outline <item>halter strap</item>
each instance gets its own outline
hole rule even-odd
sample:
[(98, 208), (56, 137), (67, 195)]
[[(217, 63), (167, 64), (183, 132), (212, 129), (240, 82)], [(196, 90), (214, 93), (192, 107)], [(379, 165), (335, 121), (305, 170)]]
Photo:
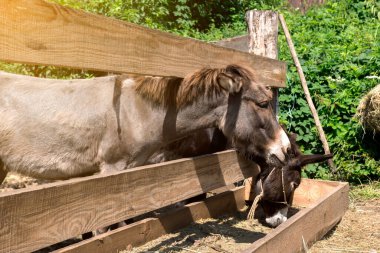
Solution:
[(284, 202), (288, 205), (287, 199), (286, 196), (285, 188), (284, 183), (284, 170), (285, 169), (281, 168), (281, 173), (282, 185), (282, 189), (284, 198)]

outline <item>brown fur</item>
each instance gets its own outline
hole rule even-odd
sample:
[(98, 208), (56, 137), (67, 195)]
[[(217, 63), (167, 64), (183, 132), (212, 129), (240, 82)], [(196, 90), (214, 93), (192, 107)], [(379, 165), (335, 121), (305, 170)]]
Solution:
[(175, 98), (177, 97), (178, 90), (180, 86), (182, 79), (174, 77), (161, 77), (139, 76), (135, 76), (134, 79), (136, 83), (136, 92), (143, 97), (148, 100), (159, 106), (166, 108), (176, 104)]
[(225, 68), (204, 68), (187, 76), (183, 79), (175, 77), (145, 77), (147, 76), (134, 77), (136, 84), (136, 90), (138, 94), (158, 105), (167, 108), (168, 106), (175, 105), (179, 109), (180, 109), (196, 101), (203, 96), (206, 99), (214, 98), (221, 94), (226, 92), (220, 85), (218, 81), (218, 74), (230, 72), (240, 76), (246, 81), (255, 79), (249, 68), (236, 65), (230, 65)]

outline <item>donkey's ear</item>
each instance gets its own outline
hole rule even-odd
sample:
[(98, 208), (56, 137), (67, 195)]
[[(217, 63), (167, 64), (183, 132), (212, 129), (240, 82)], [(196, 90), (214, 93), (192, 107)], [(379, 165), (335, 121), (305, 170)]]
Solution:
[(223, 73), (220, 73), (217, 78), (219, 85), (224, 89), (230, 93), (238, 93), (241, 89), (242, 85), (242, 81), (241, 77), (235, 75)]
[(322, 162), (332, 158), (333, 156), (333, 154), (323, 154), (325, 155), (319, 154), (313, 154), (311, 155), (301, 155), (299, 159), (300, 159), (300, 163), (301, 167), (306, 165), (309, 164)]

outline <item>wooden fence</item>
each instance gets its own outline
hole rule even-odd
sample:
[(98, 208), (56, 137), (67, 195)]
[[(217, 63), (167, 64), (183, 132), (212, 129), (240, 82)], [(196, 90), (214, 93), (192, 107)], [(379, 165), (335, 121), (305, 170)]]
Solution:
[[(204, 66), (221, 67), (231, 63), (241, 63), (251, 65), (259, 81), (274, 87), (284, 87), (286, 76), (286, 66), (283, 62), (242, 52), (231, 48), (238, 48), (233, 44), (247, 38), (243, 37), (236, 40), (220, 42), (221, 46), (181, 37), (108, 18), (87, 13), (39, 0), (0, 0), (0, 61), (58, 66), (118, 73), (133, 73), (164, 76), (183, 76)], [(253, 164), (241, 158), (233, 151), (225, 151), (216, 154), (190, 159), (183, 159), (155, 165), (144, 166), (108, 175), (99, 175), (68, 180), (0, 194), (0, 253), (11, 252), (30, 252), (112, 223), (142, 214), (258, 174)]]
[(217, 67), (223, 67), (230, 63), (243, 63), (251, 66), (256, 72), (258, 81), (274, 87), (284, 87), (286, 67), (285, 63), (278, 61), (233, 50), (191, 39), (185, 38), (105, 17), (94, 15), (38, 0), (0, 0), (0, 59), (5, 61), (60, 66), (109, 72), (123, 72), (163, 76), (175, 76), (182, 77), (204, 66)]

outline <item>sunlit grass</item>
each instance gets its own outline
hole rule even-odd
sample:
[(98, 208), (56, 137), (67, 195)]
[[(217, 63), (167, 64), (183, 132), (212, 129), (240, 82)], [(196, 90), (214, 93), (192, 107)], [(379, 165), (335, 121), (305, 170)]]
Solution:
[(380, 199), (380, 181), (371, 181), (370, 183), (353, 186), (351, 186), (350, 194), (350, 198), (356, 200), (363, 200)]

